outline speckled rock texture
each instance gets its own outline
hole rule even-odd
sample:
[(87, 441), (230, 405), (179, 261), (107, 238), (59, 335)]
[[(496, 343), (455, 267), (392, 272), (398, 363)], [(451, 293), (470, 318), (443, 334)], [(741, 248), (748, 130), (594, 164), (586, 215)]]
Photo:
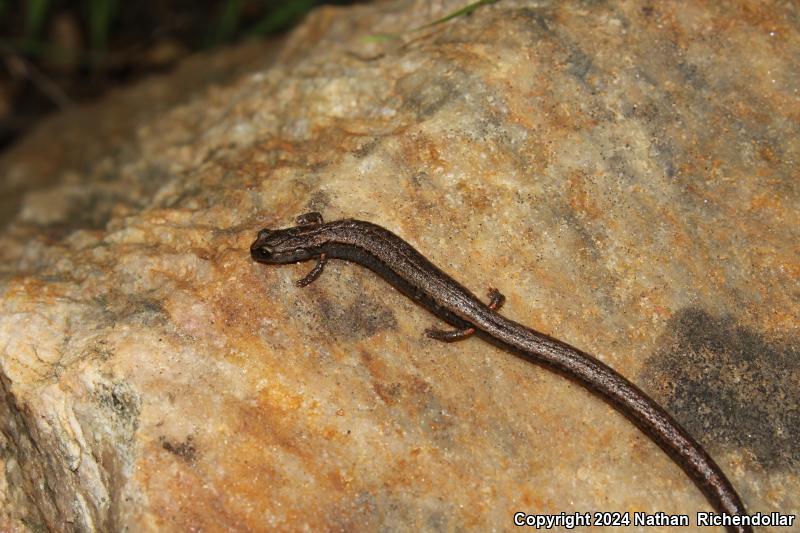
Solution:
[[(274, 54), (268, 46), (226, 51), (85, 109), (55, 118), (0, 160), (4, 195), (0, 253), (0, 525), (2, 531), (511, 531), (513, 512), (660, 511), (694, 517), (711, 507), (678, 467), (611, 406), (565, 378), (474, 339), (454, 344), (435, 343), (421, 334), (437, 321), (368, 270), (332, 261), (319, 280), (302, 290), (293, 285), (311, 265), (264, 266), (252, 263), (247, 248), (260, 227), (284, 227), (304, 211), (370, 220), (397, 232), (479, 295), (492, 285), (507, 295), (504, 314), (595, 354), (653, 395), (703, 443), (727, 473), (752, 512), (800, 511), (800, 365), (799, 318), (800, 9), (795, 2), (659, 2), (501, 1), (447, 22), (412, 31), (463, 6), (461, 1), (397, 1), (314, 11)], [(688, 528), (630, 527), (630, 531), (682, 531)]]

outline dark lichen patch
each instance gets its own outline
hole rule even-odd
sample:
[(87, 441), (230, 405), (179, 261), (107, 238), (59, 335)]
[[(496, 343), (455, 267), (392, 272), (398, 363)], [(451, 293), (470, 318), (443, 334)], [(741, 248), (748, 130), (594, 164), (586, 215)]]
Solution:
[(418, 171), (406, 178), (414, 189), (428, 189), (432, 188), (432, 181), (430, 176), (427, 172), (423, 171)]
[(135, 209), (139, 207), (138, 203), (131, 198), (126, 196), (120, 191), (99, 187), (94, 189), (88, 187), (66, 192), (65, 195), (71, 203), (64, 219), (54, 223), (50, 226), (54, 231), (83, 229), (98, 230), (104, 229), (111, 218), (114, 210), (122, 205)]
[(117, 382), (112, 384), (102, 383), (97, 384), (94, 393), (94, 399), (97, 404), (113, 415), (109, 418), (114, 421), (118, 427), (128, 435), (132, 435), (136, 430), (138, 425), (140, 410), (140, 402), (134, 391), (125, 382)]
[(397, 92), (405, 98), (403, 107), (414, 112), (419, 119), (425, 119), (432, 116), (448, 103), (460, 98), (462, 93), (454, 82), (445, 78), (436, 83), (431, 83), (428, 75), (424, 70), (409, 75), (399, 81), (396, 88)]
[(166, 324), (169, 319), (169, 314), (159, 300), (143, 295), (131, 295), (116, 292), (95, 298), (95, 302), (105, 315), (106, 323), (113, 324), (120, 322), (136, 322), (149, 327)]
[(150, 298), (143, 298), (135, 302), (136, 317), (144, 326), (153, 326), (167, 323), (168, 313), (160, 301)]
[(159, 438), (163, 449), (191, 463), (195, 459), (197, 451), (193, 441), (193, 435), (188, 435), (185, 441), (177, 443), (172, 442), (164, 437)]
[(509, 9), (507, 19), (510, 21), (521, 23), (521, 29), (526, 30), (532, 34), (532, 38), (531, 42), (536, 42), (541, 41), (544, 37), (550, 38), (554, 36), (553, 27), (556, 23), (554, 9), (547, 7), (521, 7)]
[(352, 153), (356, 158), (361, 159), (367, 156), (373, 152), (380, 144), (380, 138), (374, 138), (360, 144)]
[(101, 339), (96, 342), (88, 349), (86, 354), (88, 358), (97, 359), (101, 361), (106, 361), (114, 356), (114, 350), (109, 345), (108, 341), (104, 339)]
[(323, 213), (331, 204), (331, 200), (329, 196), (325, 191), (317, 190), (312, 193), (306, 205), (304, 213), (297, 213), (298, 216), (303, 214), (306, 212), (319, 212)]
[(701, 68), (685, 61), (677, 61), (677, 69), (684, 82), (690, 85), (694, 90), (703, 90), (707, 88), (708, 84), (702, 72)]
[(377, 382), (373, 382), (373, 389), (378, 396), (386, 405), (394, 405), (402, 396), (403, 392), (401, 384), (397, 383), (385, 384)]
[(359, 292), (358, 296), (353, 301), (346, 304), (320, 296), (316, 302), (317, 312), (315, 313), (319, 318), (319, 325), (326, 330), (329, 335), (337, 338), (354, 339), (370, 337), (383, 330), (396, 328), (397, 321), (392, 311), (387, 307)]
[(594, 69), (592, 57), (576, 46), (571, 46), (567, 60), (567, 71), (585, 85), (589, 86), (588, 79), (588, 75)]
[(714, 317), (702, 309), (688, 308), (673, 317), (659, 342), (660, 348), (649, 358), (642, 380), (657, 399), (694, 435), (707, 444), (718, 444), (726, 447), (748, 450), (765, 469), (800, 471), (800, 376), (800, 345), (796, 341), (776, 342), (753, 330), (738, 324), (730, 317)]
[(451, 514), (443, 511), (430, 510), (425, 520), (426, 525), (430, 528), (430, 531), (449, 531), (459, 529), (452, 527), (451, 520)]

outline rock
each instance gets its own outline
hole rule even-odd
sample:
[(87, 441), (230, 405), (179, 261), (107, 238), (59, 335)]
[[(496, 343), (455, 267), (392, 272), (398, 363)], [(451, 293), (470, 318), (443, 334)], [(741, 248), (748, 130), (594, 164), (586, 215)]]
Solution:
[(800, 505), (798, 289), (798, 66), (800, 30), (792, 4), (502, 2), (411, 32), (463, 6), (456, 0), (317, 9), (286, 41), (277, 55), (258, 44), (193, 61), (173, 75), (141, 84), (92, 107), (52, 119), (0, 161), (5, 225), (0, 234), (0, 422), (4, 478), (0, 480), (0, 529), (15, 531), (261, 531), (484, 530), (512, 528), (513, 512), (659, 511), (694, 515), (710, 506), (678, 467), (621, 415), (578, 385), (478, 340), (442, 345), (421, 335), (436, 320), (368, 271), (335, 260), (309, 288), (293, 286), (311, 265), (264, 266), (252, 263), (247, 249), (259, 228), (289, 226), (294, 216), (310, 210), (380, 223), (399, 234), (478, 294), (495, 285), (508, 297), (504, 314), (595, 354), (647, 390), (691, 430), (726, 471), (752, 512), (791, 511)]

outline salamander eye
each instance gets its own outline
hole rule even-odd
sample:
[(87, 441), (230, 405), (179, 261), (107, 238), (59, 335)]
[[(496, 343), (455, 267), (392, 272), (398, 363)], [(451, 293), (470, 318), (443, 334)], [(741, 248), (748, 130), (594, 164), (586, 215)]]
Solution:
[(255, 259), (260, 259), (265, 260), (272, 256), (273, 252), (274, 252), (273, 247), (266, 245), (273, 233), (268, 229), (263, 229), (257, 233), (257, 239), (250, 245), (251, 256)]
[(250, 252), (251, 250), (251, 256), (254, 260), (259, 261), (269, 261), (273, 256), (273, 251), (270, 247), (264, 246), (257, 246), (259, 247), (252, 246)]

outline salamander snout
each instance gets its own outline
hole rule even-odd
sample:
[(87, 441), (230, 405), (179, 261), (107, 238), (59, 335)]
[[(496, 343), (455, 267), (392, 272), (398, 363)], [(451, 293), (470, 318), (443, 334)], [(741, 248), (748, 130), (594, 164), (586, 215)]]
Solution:
[(272, 248), (268, 245), (271, 237), (274, 232), (267, 229), (263, 229), (258, 232), (256, 240), (250, 245), (250, 251), (252, 259), (256, 261), (269, 261), (273, 253)]

